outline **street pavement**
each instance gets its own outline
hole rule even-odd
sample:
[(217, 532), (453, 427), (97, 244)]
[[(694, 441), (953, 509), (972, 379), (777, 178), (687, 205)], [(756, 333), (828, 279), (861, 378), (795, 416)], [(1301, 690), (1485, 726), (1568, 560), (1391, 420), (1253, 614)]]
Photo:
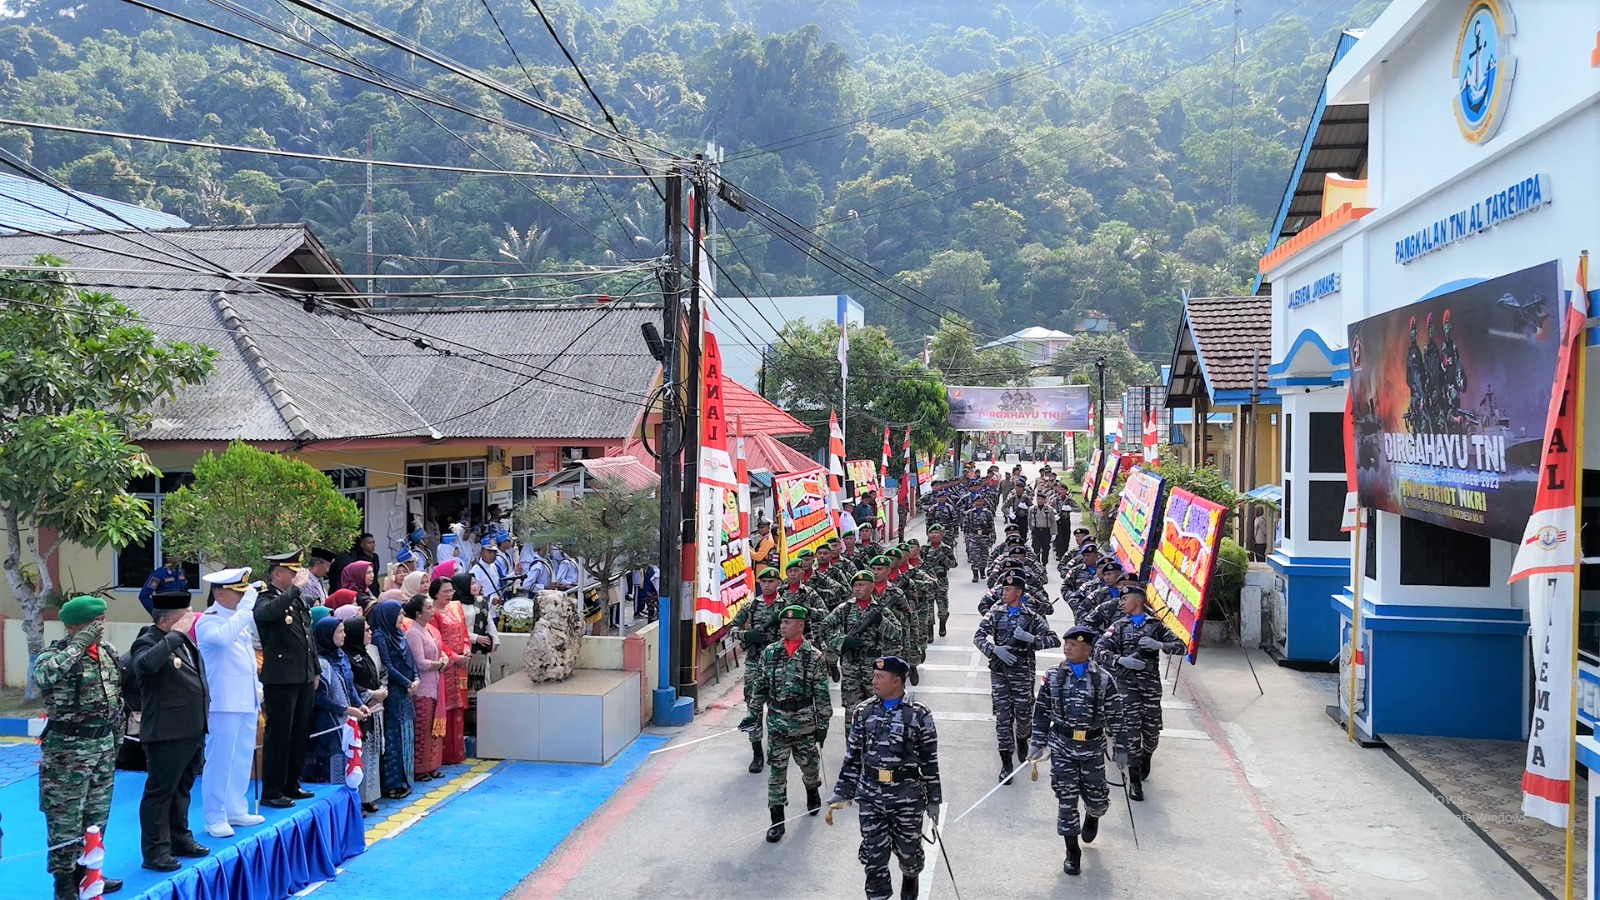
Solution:
[[(963, 898), (1125, 897), (1376, 898), (1529, 898), (1538, 896), (1511, 868), (1382, 752), (1352, 745), (1322, 711), (1334, 690), (1330, 678), (1276, 668), (1257, 652), (1249, 654), (1265, 692), (1259, 693), (1239, 647), (1206, 647), (1163, 697), (1165, 727), (1144, 803), (1132, 803), (1138, 846), (1129, 823), (1129, 805), (1117, 787), (1097, 841), (1086, 846), (1081, 877), (1064, 876), (1047, 763), (998, 792), (959, 823), (953, 821), (995, 784), (999, 766), (985, 663), (971, 644), (980, 592), (965, 568), (952, 570), (950, 634), (935, 641), (912, 696), (931, 707), (939, 731), (949, 869), (930, 845), (921, 897), (953, 898), (951, 872)], [(819, 817), (792, 822), (780, 844), (767, 844), (766, 775), (748, 774), (748, 740), (735, 731), (675, 751), (669, 747), (724, 732), (743, 715), (739, 681), (726, 678), (691, 726), (661, 732), (672, 738), (612, 799), (508, 898), (839, 898), (863, 895), (864, 872), (856, 857), (860, 834), (854, 807), (839, 811), (831, 828)], [(830, 791), (842, 756), (842, 723), (837, 719), (824, 755), (824, 797)], [(790, 815), (804, 811), (799, 772), (790, 766)], [(1070, 612), (1059, 602), (1052, 623), (1058, 633), (1070, 625)], [(1041, 667), (1060, 662), (1060, 650), (1041, 655)]]

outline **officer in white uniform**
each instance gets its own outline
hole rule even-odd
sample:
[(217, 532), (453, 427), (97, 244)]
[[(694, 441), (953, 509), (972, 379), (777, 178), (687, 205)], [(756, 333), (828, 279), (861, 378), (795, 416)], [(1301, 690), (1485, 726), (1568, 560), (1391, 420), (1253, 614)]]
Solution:
[(480, 587), (482, 595), (492, 608), (496, 607), (506, 599), (502, 595), (503, 575), (498, 563), (498, 548), (492, 536), (483, 539), (480, 544), (479, 556), (473, 563), (470, 572), (475, 583)]
[(525, 577), (524, 586), (536, 595), (538, 591), (544, 590), (552, 578), (551, 565), (539, 552), (535, 544), (530, 542), (522, 546), (521, 559), (522, 572)]
[(205, 574), (202, 579), (211, 585), (214, 602), (195, 622), (194, 632), (205, 670), (209, 700), (202, 786), (202, 805), (207, 834), (219, 838), (232, 837), (235, 826), (245, 827), (263, 824), (264, 817), (250, 813), (247, 798), (260, 703), (253, 610), (260, 585), (249, 583), (249, 566)]

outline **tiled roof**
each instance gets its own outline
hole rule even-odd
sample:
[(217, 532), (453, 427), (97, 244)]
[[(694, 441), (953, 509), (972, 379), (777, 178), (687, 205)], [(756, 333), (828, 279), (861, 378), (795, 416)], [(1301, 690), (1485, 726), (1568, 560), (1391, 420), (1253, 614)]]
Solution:
[(750, 433), (747, 427), (745, 444), (747, 467), (751, 470), (764, 470), (780, 474), (795, 472), (804, 472), (816, 468), (819, 464), (802, 453), (784, 444), (764, 433)]
[(1211, 395), (1226, 391), (1266, 390), (1266, 370), (1271, 360), (1271, 296), (1258, 295), (1246, 297), (1187, 298), (1176, 339), (1168, 406), (1184, 406), (1209, 388)]
[(175, 229), (144, 234), (91, 232), (51, 236), (0, 235), (0, 267), (26, 265), (45, 252), (68, 260), (80, 283), (107, 291), (134, 309), (163, 340), (201, 343), (218, 351), (214, 371), (207, 381), (158, 408), (140, 440), (230, 440), (301, 443), (356, 438), (429, 436), (435, 428), (446, 438), (622, 438), (632, 433), (659, 367), (646, 351), (638, 325), (661, 318), (658, 310), (632, 306), (414, 311), (361, 311), (380, 327), (384, 320), (434, 340), (432, 349), (378, 336), (356, 317), (321, 309), (307, 314), (296, 300), (258, 291), (230, 279), (178, 270), (187, 250), (228, 272), (277, 273), (283, 283), (296, 271), (317, 275), (294, 284), (328, 292), (332, 300), (351, 287), (305, 227), (293, 226)]
[(16, 233), (22, 230), (42, 232), (66, 232), (96, 229), (126, 229), (130, 224), (147, 229), (186, 227), (188, 223), (179, 217), (131, 204), (74, 191), (63, 191), (36, 180), (0, 173), (0, 233)]
[(660, 475), (644, 464), (630, 456), (620, 456), (579, 460), (577, 464), (586, 469), (590, 478), (614, 484), (631, 491), (653, 489), (660, 485)]
[(778, 436), (795, 436), (812, 434), (813, 429), (798, 420), (769, 401), (730, 378), (725, 378), (723, 382), (725, 413), (727, 420), (731, 422), (738, 416), (746, 435), (759, 434)]

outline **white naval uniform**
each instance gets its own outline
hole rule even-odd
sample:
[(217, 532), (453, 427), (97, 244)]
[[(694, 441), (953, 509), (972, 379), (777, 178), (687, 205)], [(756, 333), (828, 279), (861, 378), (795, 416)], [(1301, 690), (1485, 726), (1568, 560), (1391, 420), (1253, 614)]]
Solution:
[(523, 583), (524, 587), (535, 593), (544, 589), (551, 579), (551, 569), (547, 560), (530, 546), (525, 545), (522, 552), (521, 562), (525, 579)]
[(254, 644), (253, 610), (256, 591), (248, 590), (235, 611), (215, 604), (197, 618), (194, 633), (204, 663), (209, 695), (208, 729), (204, 752), (204, 775), (202, 779), (202, 809), (207, 827), (220, 826), (250, 814), (247, 798), (260, 706), (260, 688)]

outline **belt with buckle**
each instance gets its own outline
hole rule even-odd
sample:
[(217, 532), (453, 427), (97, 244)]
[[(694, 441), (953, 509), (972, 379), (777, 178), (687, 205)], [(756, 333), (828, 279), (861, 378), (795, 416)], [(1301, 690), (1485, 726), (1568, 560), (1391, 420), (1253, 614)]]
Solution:
[(907, 768), (891, 769), (874, 768), (870, 770), (875, 774), (875, 780), (881, 784), (899, 783), (920, 777), (920, 769), (916, 767), (905, 767)]
[(1057, 728), (1056, 733), (1075, 742), (1085, 742), (1100, 739), (1104, 733), (1102, 728), (1080, 729)]

